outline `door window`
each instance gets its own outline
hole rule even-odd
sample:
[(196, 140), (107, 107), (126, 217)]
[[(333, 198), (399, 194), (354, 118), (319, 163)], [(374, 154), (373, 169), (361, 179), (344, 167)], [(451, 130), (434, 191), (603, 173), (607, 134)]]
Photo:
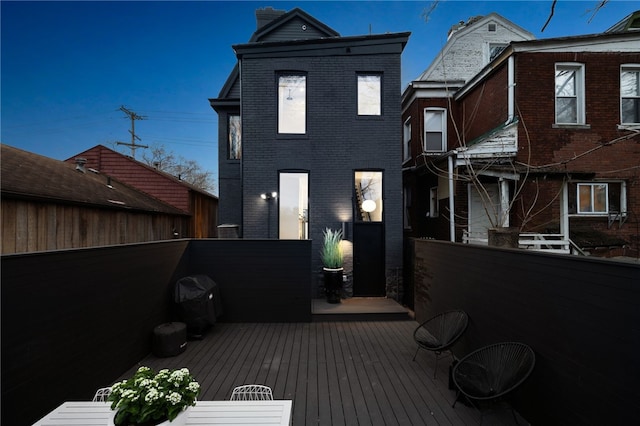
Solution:
[(280, 172), (279, 203), (279, 239), (308, 239), (308, 173), (304, 172)]
[(383, 214), (382, 171), (355, 171), (355, 208), (356, 214), (355, 216), (358, 221), (371, 222), (382, 222)]

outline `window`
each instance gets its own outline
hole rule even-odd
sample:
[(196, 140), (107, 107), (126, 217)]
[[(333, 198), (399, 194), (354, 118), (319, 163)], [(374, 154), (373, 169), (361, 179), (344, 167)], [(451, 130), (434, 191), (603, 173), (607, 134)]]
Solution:
[(640, 65), (634, 65), (632, 66), (622, 66), (621, 70), (620, 85), (621, 107), (621, 123), (626, 124), (640, 124)]
[(367, 222), (382, 222), (383, 205), (382, 178), (382, 172), (378, 171), (355, 171), (355, 187), (356, 193), (354, 199), (356, 203), (355, 207), (357, 220)]
[(278, 81), (278, 134), (306, 134), (306, 75), (280, 75)]
[(407, 186), (404, 186), (403, 191), (403, 202), (404, 208), (403, 225), (404, 229), (411, 229), (411, 217), (410, 213), (411, 207), (411, 187)]
[(428, 108), (424, 110), (424, 145), (423, 150), (426, 152), (443, 152), (447, 150), (446, 137), (446, 110), (441, 108)]
[(434, 217), (439, 217), (438, 198), (438, 187), (433, 187), (431, 188), (430, 189), (430, 204), (429, 217), (435, 218)]
[(627, 193), (625, 181), (609, 181), (607, 182), (588, 182), (570, 183), (568, 194), (569, 198), (568, 202), (569, 214), (574, 215), (605, 215), (613, 213), (620, 213), (626, 216), (627, 210)]
[(309, 218), (308, 209), (308, 172), (281, 172), (279, 186), (279, 239), (308, 239), (308, 222)]
[(489, 62), (490, 62), (502, 52), (507, 46), (507, 44), (497, 43), (489, 43)]
[(403, 160), (405, 161), (410, 159), (411, 155), (411, 116), (404, 122), (403, 129)]
[(603, 214), (608, 213), (608, 185), (605, 183), (579, 183), (577, 186), (577, 205), (579, 214)]
[(228, 115), (228, 159), (235, 160), (241, 159), (241, 126), (240, 115), (234, 114)]
[(555, 77), (555, 111), (556, 124), (585, 124), (584, 97), (584, 69), (582, 64), (556, 64)]
[(381, 115), (381, 85), (382, 75), (368, 75), (362, 74), (357, 76), (357, 104), (358, 115), (365, 116), (377, 116)]

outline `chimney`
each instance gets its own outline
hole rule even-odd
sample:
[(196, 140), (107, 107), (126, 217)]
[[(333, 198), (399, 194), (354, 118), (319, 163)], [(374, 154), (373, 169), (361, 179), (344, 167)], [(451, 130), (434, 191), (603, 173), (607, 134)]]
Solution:
[(76, 167), (75, 170), (85, 173), (86, 172), (85, 167), (86, 162), (87, 162), (86, 158), (76, 157), (75, 159), (75, 163)]
[(266, 7), (263, 9), (257, 9), (256, 12), (257, 28), (258, 30), (281, 16), (287, 12), (283, 10), (276, 10), (271, 7)]

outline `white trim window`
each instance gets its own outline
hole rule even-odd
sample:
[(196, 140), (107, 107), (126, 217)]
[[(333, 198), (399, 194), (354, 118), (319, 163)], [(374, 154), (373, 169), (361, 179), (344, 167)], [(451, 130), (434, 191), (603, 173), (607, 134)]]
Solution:
[(446, 124), (446, 109), (442, 108), (425, 108), (424, 113), (424, 131), (423, 152), (445, 152), (447, 149)]
[(359, 116), (380, 116), (382, 109), (382, 74), (357, 74), (357, 111)]
[(306, 134), (306, 75), (300, 74), (283, 74), (278, 77), (278, 134)]
[(608, 183), (577, 183), (577, 204), (578, 214), (606, 214), (609, 212), (608, 191)]
[(242, 142), (241, 133), (241, 120), (239, 114), (229, 114), (228, 119), (228, 153), (227, 158), (231, 160), (237, 160), (241, 159), (242, 147), (241, 140)]
[(403, 123), (403, 161), (408, 161), (411, 157), (411, 116)]
[(621, 110), (621, 124), (632, 124), (636, 125), (640, 124), (640, 64), (636, 64), (632, 65), (621, 65), (620, 84)]
[(557, 63), (555, 66), (555, 118), (556, 124), (577, 124), (581, 125), (585, 124), (585, 112), (584, 77), (584, 65), (575, 63)]

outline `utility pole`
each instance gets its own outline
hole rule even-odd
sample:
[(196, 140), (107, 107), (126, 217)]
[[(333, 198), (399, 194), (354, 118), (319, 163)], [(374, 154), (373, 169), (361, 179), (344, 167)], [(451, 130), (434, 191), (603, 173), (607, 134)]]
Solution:
[(135, 150), (138, 148), (149, 148), (145, 145), (140, 145), (135, 143), (136, 139), (140, 141), (141, 140), (135, 133), (135, 120), (144, 120), (148, 117), (144, 116), (141, 116), (123, 106), (118, 109), (122, 111), (131, 119), (131, 130), (129, 130), (131, 137), (131, 143), (119, 142), (115, 142), (119, 145), (129, 146), (131, 150), (131, 154), (132, 158), (135, 158)]

